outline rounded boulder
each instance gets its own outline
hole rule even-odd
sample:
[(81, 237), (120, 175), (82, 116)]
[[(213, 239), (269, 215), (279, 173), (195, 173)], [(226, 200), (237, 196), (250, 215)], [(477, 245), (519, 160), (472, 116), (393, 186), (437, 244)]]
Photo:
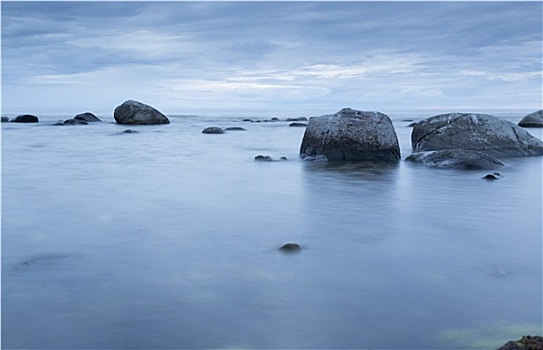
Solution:
[(379, 112), (367, 112), (346, 108), (334, 114), (310, 118), (303, 137), (300, 149), (300, 158), (324, 158), (330, 161), (377, 161), (398, 162), (400, 158), (400, 150), (397, 136), (391, 120), (388, 116)]
[(517, 124), (521, 127), (535, 127), (542, 128), (543, 126), (543, 110), (541, 110), (534, 112), (527, 115)]
[(167, 124), (171, 123), (166, 116), (156, 109), (150, 106), (137, 101), (129, 100), (114, 109), (114, 119), (118, 124), (137, 125)]
[(423, 120), (415, 124), (411, 135), (412, 148), (414, 153), (449, 149), (458, 149), (480, 151), (495, 157), (511, 157), (543, 155), (543, 142), (512, 122), (489, 115), (483, 114), (451, 113), (436, 116)]

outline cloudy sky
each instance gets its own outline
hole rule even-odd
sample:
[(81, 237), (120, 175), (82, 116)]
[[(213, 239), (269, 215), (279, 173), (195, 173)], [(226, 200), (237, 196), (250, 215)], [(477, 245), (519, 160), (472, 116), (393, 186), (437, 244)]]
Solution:
[(438, 112), (520, 110), (533, 111), (542, 108), (542, 2), (537, 2), (155, 2), (34, 2), (2, 1), (2, 113), (43, 113), (55, 111), (73, 113), (85, 111), (108, 112), (129, 98), (152, 105), (167, 114), (203, 114), (260, 113), (314, 115), (332, 113), (344, 107), (385, 112), (418, 109)]

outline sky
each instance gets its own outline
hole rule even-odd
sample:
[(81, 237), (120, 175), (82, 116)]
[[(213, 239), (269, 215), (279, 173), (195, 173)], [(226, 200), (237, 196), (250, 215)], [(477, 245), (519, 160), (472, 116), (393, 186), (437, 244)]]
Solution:
[(345, 107), (371, 111), (423, 110), (429, 113), (462, 112), (487, 112), (513, 110), (535, 111), (542, 108), (542, 2), (431, 2), (367, 2), (361, 1), (339, 2), (208, 2), (80, 1), (41, 2), (1, 1), (2, 114), (45, 113), (57, 112), (78, 113), (86, 111), (108, 113), (127, 99), (132, 99), (151, 105), (166, 114), (231, 114), (316, 115), (334, 113)]

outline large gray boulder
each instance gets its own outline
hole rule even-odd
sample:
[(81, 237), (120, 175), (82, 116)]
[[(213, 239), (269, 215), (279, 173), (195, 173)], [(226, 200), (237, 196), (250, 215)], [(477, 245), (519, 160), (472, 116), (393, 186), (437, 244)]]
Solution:
[(452, 169), (475, 170), (493, 170), (504, 166), (504, 163), (498, 159), (484, 152), (470, 150), (452, 149), (445, 150), (422, 152), (415, 153), (407, 157), (405, 160), (410, 162), (422, 164), (429, 167)]
[(480, 151), (496, 157), (511, 157), (543, 155), (543, 142), (532, 135), (522, 128), (511, 122), (488, 115), (479, 114), (451, 113), (436, 116), (423, 120), (415, 124), (411, 136), (413, 153), (449, 149), (459, 149)]
[(539, 110), (529, 114), (524, 117), (518, 124), (519, 126), (524, 127), (539, 127), (539, 128), (543, 127), (543, 110)]
[(166, 116), (156, 109), (150, 106), (137, 101), (129, 100), (114, 109), (114, 119), (119, 124), (138, 125), (161, 124), (169, 124), (170, 122)]
[(398, 162), (400, 158), (400, 150), (397, 136), (391, 120), (387, 115), (377, 112), (367, 112), (346, 108), (334, 114), (310, 118), (301, 143), (300, 154), (301, 158), (324, 159), (332, 161), (342, 160), (347, 161), (377, 161)]

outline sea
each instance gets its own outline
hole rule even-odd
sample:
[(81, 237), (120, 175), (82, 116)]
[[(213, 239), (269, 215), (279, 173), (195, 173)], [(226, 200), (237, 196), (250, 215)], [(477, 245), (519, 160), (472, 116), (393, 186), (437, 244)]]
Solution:
[[(98, 115), (104, 122), (73, 126), (55, 126), (54, 122), (74, 115), (39, 115), (39, 124), (2, 123), (1, 130), (2, 179), (1, 184), (1, 333), (2, 349), (495, 349), (508, 341), (542, 333), (542, 157), (507, 158), (496, 182), (483, 179), (490, 172), (435, 169), (403, 161), (411, 152), (411, 122), (433, 115), (390, 115), (400, 142), (402, 161), (392, 165), (351, 162), (327, 163), (302, 161), (298, 154), (305, 127), (294, 127), (283, 117), (271, 122), (272, 115), (230, 116), (168, 115), (171, 124), (143, 126), (117, 125), (111, 115)], [(219, 134), (201, 133), (208, 126), (244, 128)], [(278, 249), (285, 243), (299, 243), (301, 251), (286, 254)], [(526, 114), (506, 114), (497, 116), (516, 123)], [(276, 162), (256, 162), (256, 155), (271, 156)], [(525, 129), (541, 139), (542, 129)]]

